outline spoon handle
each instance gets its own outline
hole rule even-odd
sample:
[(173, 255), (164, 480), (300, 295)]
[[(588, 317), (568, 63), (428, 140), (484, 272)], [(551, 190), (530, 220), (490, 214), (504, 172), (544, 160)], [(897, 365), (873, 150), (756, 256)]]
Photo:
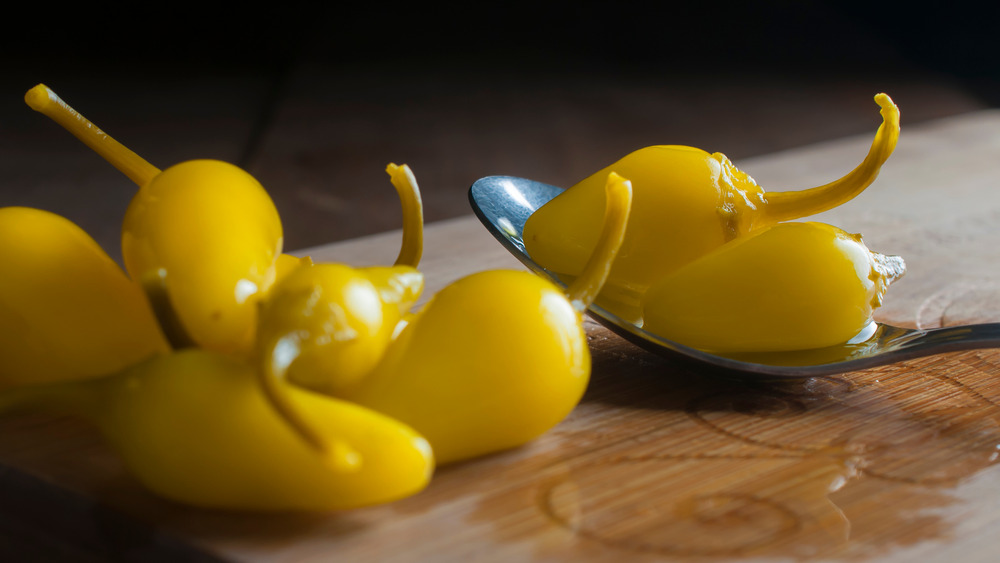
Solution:
[(919, 350), (922, 355), (934, 354), (952, 351), (1000, 347), (1000, 323), (985, 323), (914, 331), (907, 337), (901, 339), (900, 347), (913, 351)]

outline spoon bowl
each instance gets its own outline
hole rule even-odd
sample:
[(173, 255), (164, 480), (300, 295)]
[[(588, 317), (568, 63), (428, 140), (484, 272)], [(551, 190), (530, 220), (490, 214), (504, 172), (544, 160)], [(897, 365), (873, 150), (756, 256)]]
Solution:
[[(844, 344), (821, 349), (726, 355), (708, 353), (655, 335), (597, 305), (592, 305), (588, 311), (593, 319), (625, 339), (649, 351), (669, 358), (693, 361), (730, 372), (765, 378), (800, 378), (854, 371), (918, 357), (953, 351), (1000, 346), (1000, 322), (933, 329), (911, 329), (873, 322), (854, 338)], [(476, 181), (469, 190), (470, 203), (476, 214), (490, 233), (529, 269), (562, 287), (567, 286), (557, 275), (533, 261), (526, 251), (522, 236), (525, 222), (533, 212), (563, 191), (558, 187), (526, 179), (507, 176), (490, 176)]]

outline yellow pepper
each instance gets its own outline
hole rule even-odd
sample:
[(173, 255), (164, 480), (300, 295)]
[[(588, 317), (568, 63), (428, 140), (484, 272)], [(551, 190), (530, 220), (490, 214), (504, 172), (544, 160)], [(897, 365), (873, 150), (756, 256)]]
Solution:
[(275, 262), (282, 250), (282, 228), (276, 209), (264, 189), (252, 176), (232, 164), (211, 160), (196, 160), (181, 163), (161, 171), (102, 132), (67, 105), (51, 90), (40, 84), (27, 92), (25, 99), (32, 108), (49, 116), (110, 162), (140, 186), (126, 213), (122, 234), (122, 249), (126, 268), (134, 281), (145, 286), (162, 286), (186, 331), (200, 346), (228, 353), (248, 353), (252, 350), (258, 297), (273, 283), (276, 273)]
[(148, 357), (167, 352), (168, 346), (142, 293), (94, 240), (69, 220), (45, 211), (20, 207), (0, 208), (0, 262), (5, 266), (0, 281), (0, 387), (100, 376), (123, 369)]
[[(416, 268), (422, 255), (423, 213), (419, 190), (409, 166), (390, 164), (386, 169), (399, 195), (403, 212), (403, 229), (402, 244), (394, 266), (384, 267), (353, 268), (342, 264), (315, 264), (308, 257), (300, 261), (282, 260), (278, 281), (262, 301), (258, 325), (257, 350), (265, 386), (269, 378), (285, 379), (307, 388), (333, 395), (344, 392), (368, 374), (382, 358), (408, 312), (422, 293), (424, 278)], [(285, 410), (281, 403), (276, 403), (277, 408)], [(271, 394), (279, 401), (281, 395)]]
[(699, 349), (726, 354), (748, 352), (813, 349), (841, 344), (856, 336), (871, 322), (873, 311), (878, 307), (889, 284), (904, 273), (902, 258), (870, 252), (860, 238), (824, 223), (792, 223), (778, 224), (732, 241), (676, 270), (659, 281), (643, 296), (644, 328), (652, 333)]
[(406, 425), (356, 405), (277, 383), (288, 401), (331, 448), (328, 455), (321, 455), (279, 418), (260, 390), (252, 364), (233, 357), (196, 348), (152, 358), (106, 378), (17, 388), (0, 393), (0, 410), (36, 409), (77, 414), (94, 421), (122, 457), (129, 469), (142, 484), (158, 495), (193, 506), (245, 510), (336, 510), (387, 502), (413, 494), (425, 487), (433, 471), (433, 455), (426, 441)]
[(423, 276), (414, 268), (407, 266), (361, 268), (357, 269), (341, 264), (315, 264), (307, 263), (296, 269), (275, 285), (262, 303), (257, 342), (261, 359), (261, 368), (270, 371), (272, 375), (330, 395), (342, 392), (367, 375), (381, 359), (395, 334), (396, 326), (418, 298), (423, 284)]
[(781, 222), (828, 210), (854, 197), (874, 181), (882, 165), (894, 150), (899, 134), (899, 111), (886, 94), (875, 95), (883, 118), (868, 155), (856, 169), (840, 179), (820, 187), (796, 192), (765, 192), (751, 177), (736, 168), (724, 155), (684, 146), (655, 146), (637, 150), (573, 186), (533, 213), (524, 227), (525, 248), (535, 261), (559, 275), (578, 276), (597, 238), (595, 225), (599, 224), (604, 205), (601, 184), (611, 170), (633, 180), (635, 191), (635, 208), (618, 258), (598, 304), (636, 324), (642, 323), (640, 300), (649, 287), (684, 265), (737, 238)]
[(344, 397), (409, 424), (429, 440), (439, 463), (448, 463), (518, 446), (537, 437), (566, 417), (579, 401), (590, 379), (590, 357), (581, 316), (602, 287), (622, 240), (631, 202), (631, 185), (613, 173), (606, 182), (608, 204), (600, 239), (584, 271), (565, 291), (536, 275), (522, 271), (485, 271), (460, 279), (438, 293), (408, 321), (374, 370), (344, 393)]
[(258, 296), (269, 288), (275, 277), (275, 260), (281, 253), (282, 231), (277, 212), (263, 188), (248, 174), (235, 166), (218, 161), (196, 160), (169, 167), (142, 187), (131, 203), (125, 217), (122, 242), (125, 264), (134, 279), (147, 283), (150, 278), (164, 284), (182, 322), (196, 343), (206, 348), (231, 353), (247, 352), (252, 347)]

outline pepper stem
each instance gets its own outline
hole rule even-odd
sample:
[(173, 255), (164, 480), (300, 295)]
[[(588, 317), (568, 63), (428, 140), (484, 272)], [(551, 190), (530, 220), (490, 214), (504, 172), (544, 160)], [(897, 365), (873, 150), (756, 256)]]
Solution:
[(763, 222), (767, 224), (796, 219), (831, 209), (850, 200), (859, 194), (875, 180), (881, 167), (893, 152), (898, 140), (900, 129), (899, 121), (900, 117), (899, 110), (887, 94), (881, 93), (875, 96), (876, 103), (881, 107), (882, 123), (878, 129), (869, 152), (864, 160), (859, 166), (842, 178), (826, 185), (799, 191), (767, 193), (765, 197), (767, 202), (762, 213)]
[(403, 265), (416, 268), (421, 260), (423, 247), (423, 214), (422, 201), (415, 177), (407, 164), (399, 165), (390, 162), (386, 169), (391, 181), (399, 196), (402, 209), (403, 221), (403, 232), (401, 248), (395, 262), (396, 266)]
[(575, 309), (582, 314), (594, 301), (607, 279), (624, 238), (632, 203), (632, 186), (630, 181), (623, 178), (614, 172), (610, 172), (606, 184), (606, 201), (603, 227), (596, 246), (579, 276), (567, 288), (567, 296)]
[(188, 332), (172, 303), (166, 285), (166, 270), (158, 269), (141, 276), (140, 284), (150, 304), (162, 333), (173, 350), (196, 347), (197, 344)]
[[(355, 451), (345, 444), (337, 442), (329, 446), (314, 428), (305, 421), (287, 396), (287, 390), (276, 381), (278, 377), (284, 378), (286, 364), (275, 369), (276, 363), (271, 352), (274, 347), (268, 347), (269, 351), (265, 359), (255, 371), (264, 396), (281, 418), (312, 447), (319, 452), (324, 461), (333, 467), (343, 470), (351, 470), (360, 465), (360, 457)], [(141, 282), (159, 324), (164, 335), (174, 350), (195, 347), (196, 343), (189, 335), (171, 302), (166, 286), (166, 273), (162, 269), (143, 276)], [(305, 257), (304, 262), (311, 265), (311, 259)]]
[[(361, 466), (362, 461), (361, 454), (341, 439), (329, 442), (310, 424), (296, 407), (289, 395), (285, 375), (288, 363), (275, 358), (273, 353), (277, 346), (267, 346), (265, 356), (254, 371), (256, 375), (264, 397), (278, 414), (308, 445), (316, 451), (326, 465), (340, 472), (350, 472), (358, 470)], [(284, 344), (297, 345), (297, 342), (287, 342)]]
[(47, 116), (60, 125), (101, 156), (139, 186), (147, 184), (160, 170), (106, 134), (64, 102), (57, 94), (43, 84), (38, 84), (25, 94), (25, 101), (33, 109)]

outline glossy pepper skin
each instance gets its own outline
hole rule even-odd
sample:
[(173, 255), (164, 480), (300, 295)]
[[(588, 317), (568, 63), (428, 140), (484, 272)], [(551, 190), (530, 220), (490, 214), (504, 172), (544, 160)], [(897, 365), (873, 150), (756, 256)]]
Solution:
[(408, 423), (429, 439), (439, 463), (443, 464), (517, 446), (536, 438), (567, 416), (580, 400), (590, 378), (590, 356), (580, 318), (561, 289), (531, 273), (519, 271), (489, 271), (463, 278), (437, 293), (405, 327), (377, 368), (345, 396), (350, 400)]
[[(381, 360), (402, 326), (423, 289), (424, 276), (416, 269), (423, 251), (423, 215), (421, 198), (415, 177), (408, 166), (390, 163), (386, 170), (400, 198), (403, 216), (402, 244), (394, 265), (390, 267), (353, 268), (342, 264), (314, 264), (310, 258), (296, 259), (283, 255), (277, 260), (278, 280), (261, 303), (257, 340), (257, 353), (261, 372), (269, 376), (261, 382), (266, 386), (270, 378), (285, 379), (307, 388), (333, 395), (344, 394), (370, 373)], [(277, 408), (282, 409), (280, 398), (275, 394)]]
[(132, 278), (143, 283), (163, 283), (172, 305), (191, 338), (202, 347), (228, 353), (246, 353), (252, 349), (259, 296), (268, 290), (276, 275), (275, 261), (282, 252), (282, 227), (275, 207), (262, 186), (249, 174), (233, 165), (213, 160), (193, 160), (165, 169), (140, 188), (127, 210), (122, 231), (122, 246), (125, 265)]
[(331, 456), (321, 456), (279, 417), (262, 394), (251, 365), (234, 357), (191, 348), (140, 363), (119, 374), (94, 380), (17, 388), (0, 394), (0, 410), (30, 408), (79, 414), (95, 422), (138, 480), (153, 492), (165, 498), (194, 506), (222, 509), (264, 511), (323, 511), (352, 508), (386, 502), (413, 494), (426, 486), (433, 470), (433, 455), (426, 441), (407, 426), (369, 409), (282, 384), (291, 403), (332, 448)]
[(418, 298), (423, 287), (423, 274), (409, 266), (354, 268), (341, 264), (313, 264), (309, 262), (294, 269), (275, 285), (261, 306), (257, 343), (263, 363), (261, 368), (304, 387), (332, 395), (345, 392), (370, 373), (381, 360), (396, 334), (397, 326)]
[(127, 210), (122, 231), (122, 250), (127, 271), (133, 280), (149, 292), (164, 293), (183, 328), (197, 345), (222, 352), (246, 355), (252, 353), (257, 301), (275, 279), (278, 258), (282, 252), (283, 234), (277, 211), (263, 187), (248, 173), (231, 164), (214, 160), (195, 160), (181, 163), (161, 171), (107, 135), (71, 108), (42, 83), (27, 92), (25, 99), (30, 107), (50, 117), (107, 160), (140, 187)]
[(623, 237), (631, 201), (631, 185), (617, 175), (610, 175), (605, 188), (609, 202), (600, 240), (583, 274), (565, 290), (529, 272), (497, 270), (477, 273), (457, 281), (440, 291), (418, 312), (412, 316), (371, 374), (361, 380), (343, 397), (407, 423), (429, 440), (439, 464), (449, 463), (518, 446), (531, 441), (565, 418), (580, 400), (590, 378), (590, 356), (581, 316), (603, 285)]
[(806, 216), (831, 208), (856, 196), (875, 180), (881, 166), (894, 150), (899, 135), (899, 111), (888, 96), (880, 94), (874, 98), (881, 108), (883, 122), (864, 161), (845, 177), (820, 187), (794, 192), (765, 192), (750, 176), (736, 168), (724, 155), (684, 146), (651, 146), (634, 152), (576, 184), (536, 211), (526, 222), (523, 235), (527, 251), (535, 261), (554, 272), (572, 277), (580, 271), (596, 239), (595, 225), (599, 224), (603, 207), (601, 184), (611, 170), (633, 181), (635, 192), (635, 208), (618, 258), (598, 303), (629, 321), (641, 323), (640, 299), (649, 287), (678, 268), (728, 242), (779, 222)]
[(695, 348), (722, 354), (813, 349), (842, 344), (859, 334), (870, 322), (890, 283), (902, 275), (905, 268), (902, 259), (871, 252), (858, 236), (826, 224), (789, 222), (778, 224), (733, 241), (678, 269), (655, 284), (643, 297), (644, 328), (652, 333)]
[(166, 353), (169, 348), (142, 293), (93, 239), (71, 221), (50, 212), (22, 207), (0, 208), (0, 262), (5, 266), (0, 281), (0, 387), (104, 376), (155, 355)]

